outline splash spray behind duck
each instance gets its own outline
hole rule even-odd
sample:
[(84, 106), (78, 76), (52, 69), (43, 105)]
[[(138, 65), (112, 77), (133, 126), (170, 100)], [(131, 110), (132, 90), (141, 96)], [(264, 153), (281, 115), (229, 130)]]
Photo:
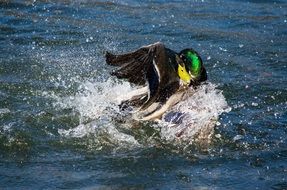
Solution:
[(126, 79), (131, 83), (142, 86), (144, 87), (133, 92), (127, 100), (123, 100), (120, 106), (122, 110), (130, 106), (139, 108), (137, 112), (137, 115), (140, 120), (151, 120), (160, 119), (163, 114), (172, 106), (179, 102), (183, 97), (185, 91), (190, 87), (194, 87), (199, 85), (203, 82), (207, 80), (207, 74), (201, 58), (197, 52), (190, 48), (189, 49), (185, 49), (178, 53), (165, 47), (163, 43), (157, 42), (157, 43), (142, 47), (136, 51), (120, 55), (114, 55), (108, 52), (106, 55), (106, 62), (110, 65), (120, 67), (110, 73), (120, 79)]

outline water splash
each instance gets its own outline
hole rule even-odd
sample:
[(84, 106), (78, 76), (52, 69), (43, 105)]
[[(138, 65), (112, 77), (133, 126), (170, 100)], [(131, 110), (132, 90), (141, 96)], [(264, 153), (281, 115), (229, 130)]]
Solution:
[(7, 108), (0, 108), (0, 115), (10, 113), (11, 111)]
[(79, 86), (76, 94), (65, 97), (60, 97), (54, 94), (50, 94), (44, 93), (45, 96), (55, 99), (54, 106), (57, 109), (71, 109), (79, 115), (80, 121), (79, 125), (67, 130), (63, 129), (59, 129), (58, 132), (62, 137), (69, 139), (90, 139), (85, 143), (89, 148), (98, 150), (110, 146), (116, 149), (138, 147), (140, 146), (133, 136), (120, 131), (120, 130), (114, 120), (118, 116), (124, 116), (119, 110), (118, 105), (128, 92), (132, 91), (133, 87), (127, 82), (121, 82), (111, 79), (104, 81), (88, 81), (82, 82)]
[(112, 111), (118, 112), (118, 106), (117, 106), (120, 102), (124, 94), (130, 92), (132, 88), (129, 83), (125, 82), (120, 83), (112, 80), (111, 78), (106, 81), (102, 82), (94, 82), (88, 81), (84, 82), (80, 85), (78, 89), (78, 93), (67, 97), (53, 97), (57, 99), (57, 100), (54, 104), (55, 107), (59, 107), (63, 109), (70, 108), (74, 109), (78, 113), (80, 114), (80, 124), (84, 123), (89, 120), (94, 119), (92, 120), (98, 119), (106, 114), (111, 115)]
[(111, 146), (114, 150), (119, 149), (130, 149), (135, 148), (141, 146), (135, 138), (131, 135), (121, 132), (116, 126), (112, 124), (111, 120), (108, 118), (102, 118), (86, 124), (81, 124), (76, 127), (67, 130), (61, 129), (58, 130), (58, 133), (62, 136), (69, 139), (71, 138), (78, 139), (88, 139), (85, 145), (90, 149), (95, 150), (93, 149), (100, 150)]
[(176, 105), (169, 111), (164, 114), (161, 122), (161, 136), (169, 141), (178, 141), (182, 142), (191, 143), (194, 141), (209, 142), (211, 137), (213, 134), (214, 127), (220, 115), (224, 112), (228, 112), (232, 109), (228, 105), (221, 91), (216, 89), (216, 85), (209, 83), (199, 87), (197, 90), (189, 89), (185, 96), (185, 100), (180, 102)]
[(180, 102), (164, 114), (162, 120), (155, 122), (149, 122), (148, 126), (156, 130), (148, 137), (139, 136), (134, 129), (146, 125), (134, 120), (131, 115), (135, 112), (133, 110), (127, 113), (121, 112), (117, 106), (122, 100), (128, 98), (130, 92), (137, 89), (126, 82), (120, 82), (116, 80), (109, 79), (104, 82), (85, 82), (81, 84), (76, 95), (57, 99), (55, 106), (63, 109), (70, 108), (79, 113), (80, 120), (80, 124), (73, 128), (67, 130), (59, 129), (57, 133), (66, 138), (95, 138), (94, 143), (100, 146), (96, 149), (105, 145), (110, 145), (118, 148), (137, 147), (142, 146), (143, 138), (149, 139), (143, 144), (146, 146), (153, 146), (157, 145), (157, 141), (153, 139), (153, 135), (158, 136), (154, 134), (159, 132), (159, 138), (168, 143), (175, 143), (188, 145), (196, 141), (201, 140), (208, 141), (213, 133), (213, 129), (221, 113), (230, 111), (230, 109), (221, 91), (216, 89), (216, 85), (209, 83), (202, 86), (195, 90), (190, 89), (186, 94), (184, 100)]

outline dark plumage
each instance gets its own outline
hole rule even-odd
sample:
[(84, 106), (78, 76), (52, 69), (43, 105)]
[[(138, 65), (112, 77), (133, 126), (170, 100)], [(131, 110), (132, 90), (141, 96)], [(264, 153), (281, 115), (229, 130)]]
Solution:
[[(179, 54), (167, 48), (161, 43), (156, 43), (151, 45), (143, 47), (133, 52), (120, 55), (114, 55), (108, 52), (106, 54), (106, 60), (107, 64), (119, 67), (111, 73), (111, 74), (121, 79), (127, 79), (128, 81), (137, 85), (143, 85), (147, 84), (149, 89), (148, 93), (142, 94), (134, 97), (123, 103), (134, 106), (140, 106), (142, 111), (147, 108), (153, 103), (157, 102), (164, 105), (168, 98), (178, 91), (181, 86), (196, 85), (207, 79), (205, 68), (203, 67), (201, 59), (195, 51), (191, 49), (184, 50)], [(197, 66), (193, 72), (192, 62), (196, 62)], [(191, 52), (190, 56), (183, 54), (186, 52)]]

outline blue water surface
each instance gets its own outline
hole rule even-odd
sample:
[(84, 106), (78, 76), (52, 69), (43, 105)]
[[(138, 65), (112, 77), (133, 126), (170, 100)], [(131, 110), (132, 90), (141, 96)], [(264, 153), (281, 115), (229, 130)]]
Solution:
[[(287, 0), (268, 0), (211, 0), (169, 1), (165, 0), (145, 1), (118, 0), (113, 1), (81, 0), (53, 0), (49, 1), (12, 0), (0, 2), (0, 189), (287, 189), (287, 33)], [(107, 145), (91, 136), (80, 138), (66, 138), (59, 134), (59, 129), (69, 130), (82, 122), (81, 114), (71, 108), (58, 107), (54, 97), (67, 97), (79, 93), (79, 86), (85, 81), (105, 81), (110, 77), (109, 72), (113, 69), (105, 64), (104, 52), (108, 50), (119, 53), (129, 51), (160, 40), (168, 47), (177, 51), (189, 47), (196, 49), (201, 55), (208, 72), (209, 81), (219, 86), (232, 110), (221, 115), (215, 129), (216, 133), (211, 144), (206, 149), (196, 145), (186, 149), (169, 144), (117, 150), (112, 144)], [(84, 122), (89, 122), (96, 119), (88, 118)]]

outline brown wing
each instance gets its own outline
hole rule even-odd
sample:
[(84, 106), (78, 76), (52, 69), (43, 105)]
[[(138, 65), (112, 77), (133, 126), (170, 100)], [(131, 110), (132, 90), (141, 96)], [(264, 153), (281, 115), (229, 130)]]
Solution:
[(106, 54), (106, 60), (107, 64), (115, 66), (119, 66), (119, 68), (111, 73), (111, 74), (116, 76), (119, 78), (124, 78), (128, 79), (129, 82), (139, 85), (144, 85), (146, 82), (146, 75), (147, 71), (152, 65), (152, 61), (154, 57), (154, 53), (153, 52), (155, 47), (144, 47), (137, 50), (135, 51), (130, 53), (119, 55), (114, 55), (108, 52)]
[(149, 93), (147, 101), (142, 105), (141, 109), (144, 109), (151, 105), (153, 102), (158, 101), (163, 102), (176, 91), (179, 85), (177, 75), (171, 63), (171, 58), (167, 59), (167, 53), (172, 51), (166, 48), (162, 43), (156, 43), (151, 45), (143, 47), (133, 52), (125, 54), (119, 55), (114, 55), (108, 52), (107, 51), (106, 57), (106, 61), (109, 65), (118, 66), (119, 68), (111, 73), (119, 78), (126, 78), (130, 82), (135, 84), (142, 85), (148, 83), (149, 89)]

